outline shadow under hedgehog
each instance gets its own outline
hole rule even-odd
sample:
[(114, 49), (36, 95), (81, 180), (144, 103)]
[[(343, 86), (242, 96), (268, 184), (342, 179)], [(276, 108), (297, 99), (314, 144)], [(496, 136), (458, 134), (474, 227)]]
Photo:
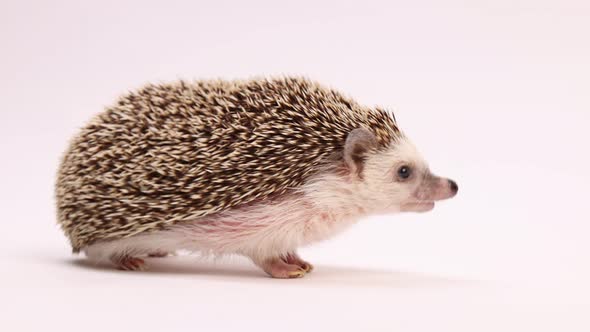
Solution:
[(56, 186), (58, 221), (70, 240), (75, 253), (82, 251), (93, 261), (107, 260), (122, 269), (135, 270), (144, 268), (143, 256), (163, 256), (181, 250), (215, 255), (232, 254), (244, 255), (274, 278), (302, 277), (313, 268), (296, 254), (298, 247), (333, 236), (365, 215), (409, 211), (420, 212), (432, 210), (435, 201), (453, 197), (459, 188), (452, 180), (433, 175), (415, 147), (399, 129), (392, 114), (382, 109), (365, 107), (337, 92), (306, 79), (286, 78), (231, 81), (216, 80), (149, 85), (121, 97), (117, 103), (92, 119), (72, 141), (59, 168)]

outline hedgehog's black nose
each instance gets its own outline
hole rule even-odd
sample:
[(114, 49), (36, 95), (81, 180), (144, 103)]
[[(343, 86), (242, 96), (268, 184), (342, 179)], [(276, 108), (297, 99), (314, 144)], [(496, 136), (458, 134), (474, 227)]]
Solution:
[(449, 179), (448, 182), (449, 182), (450, 190), (454, 193), (452, 194), (456, 194), (458, 191), (458, 186), (456, 182), (452, 180)]

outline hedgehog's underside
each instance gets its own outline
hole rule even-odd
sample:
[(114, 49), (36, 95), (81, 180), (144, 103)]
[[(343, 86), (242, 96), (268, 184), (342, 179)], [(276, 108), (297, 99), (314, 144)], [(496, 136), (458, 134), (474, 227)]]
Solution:
[(234, 82), (219, 81), (181, 82), (163, 85), (149, 85), (138, 91), (127, 95), (91, 121), (72, 142), (59, 169), (56, 190), (59, 222), (70, 239), (75, 252), (96, 241), (115, 239), (166, 228), (173, 224), (278, 196), (300, 186), (333, 155), (341, 150), (347, 135), (353, 129), (364, 127), (373, 131), (383, 147), (399, 133), (392, 115), (382, 110), (365, 108), (338, 93), (306, 80), (287, 78), (272, 80), (257, 80)]

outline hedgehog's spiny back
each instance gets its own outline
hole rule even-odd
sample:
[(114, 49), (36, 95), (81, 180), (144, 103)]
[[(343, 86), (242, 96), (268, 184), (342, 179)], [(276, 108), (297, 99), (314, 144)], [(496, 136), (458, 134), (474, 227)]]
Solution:
[(118, 103), (98, 116), (75, 138), (65, 156), (58, 175), (57, 192), (59, 222), (70, 238), (75, 251), (98, 240), (120, 238), (151, 230), (164, 229), (172, 224), (285, 193), (288, 189), (301, 186), (330, 155), (341, 150), (347, 135), (351, 130), (363, 126), (374, 131), (380, 144), (385, 145), (399, 133), (392, 115), (380, 110), (367, 109), (333, 91), (306, 80), (287, 78), (274, 80), (256, 80), (240, 82), (210, 81), (147, 86), (120, 99)]

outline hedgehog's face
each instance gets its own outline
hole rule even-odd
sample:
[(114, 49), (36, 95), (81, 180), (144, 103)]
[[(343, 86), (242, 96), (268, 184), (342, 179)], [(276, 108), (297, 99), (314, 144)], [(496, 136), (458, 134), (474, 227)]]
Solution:
[(435, 201), (451, 198), (456, 195), (458, 188), (454, 181), (434, 175), (430, 172), (427, 164), (410, 141), (405, 138), (399, 139), (384, 151), (370, 152), (370, 148), (374, 143), (374, 139), (369, 132), (361, 129), (357, 134), (353, 131), (349, 137), (345, 151), (345, 160), (353, 172), (353, 179), (359, 192), (354, 193), (374, 212), (424, 212), (433, 209)]

